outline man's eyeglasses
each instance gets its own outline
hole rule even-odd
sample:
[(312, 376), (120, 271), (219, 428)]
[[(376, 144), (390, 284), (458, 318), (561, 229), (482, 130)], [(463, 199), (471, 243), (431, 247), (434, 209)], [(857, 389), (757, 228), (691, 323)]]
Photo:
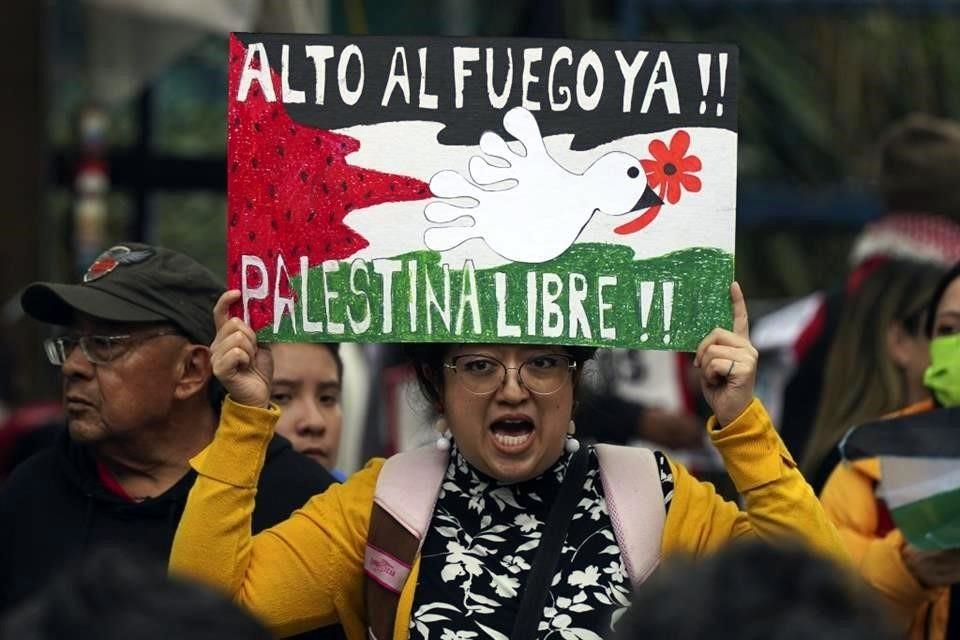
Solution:
[(95, 335), (71, 335), (48, 339), (44, 340), (44, 349), (50, 363), (56, 366), (62, 366), (78, 345), (83, 354), (92, 364), (101, 365), (106, 364), (115, 359), (128, 350), (132, 345), (165, 335), (180, 335), (178, 330), (170, 328), (145, 333), (107, 336)]
[(470, 392), (477, 395), (486, 395), (494, 392), (503, 385), (508, 370), (516, 370), (521, 384), (532, 393), (539, 395), (549, 395), (555, 393), (563, 386), (577, 366), (570, 356), (562, 354), (549, 354), (534, 356), (526, 360), (518, 367), (507, 367), (500, 361), (492, 357), (473, 354), (464, 354), (456, 357), (449, 363), (444, 363), (443, 367), (454, 370), (464, 387)]

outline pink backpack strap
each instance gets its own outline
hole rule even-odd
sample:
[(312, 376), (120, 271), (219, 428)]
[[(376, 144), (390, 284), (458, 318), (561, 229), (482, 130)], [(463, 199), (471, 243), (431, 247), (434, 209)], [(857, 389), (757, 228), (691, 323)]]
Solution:
[(427, 532), (449, 459), (449, 451), (443, 451), (433, 446), (427, 446), (394, 455), (385, 462), (378, 477), (374, 501), (415, 537), (422, 540)]
[(394, 624), (400, 596), (427, 532), (449, 459), (449, 453), (430, 446), (395, 455), (385, 462), (378, 477), (365, 548), (364, 571), (366, 578), (364, 582), (365, 614), (368, 627), (368, 638), (388, 640), (394, 636)]
[(608, 512), (619, 544), (626, 568), (634, 587), (639, 586), (658, 565), (661, 558), (661, 541), (666, 516), (658, 466), (652, 451), (644, 448), (602, 444), (594, 446), (598, 457)]

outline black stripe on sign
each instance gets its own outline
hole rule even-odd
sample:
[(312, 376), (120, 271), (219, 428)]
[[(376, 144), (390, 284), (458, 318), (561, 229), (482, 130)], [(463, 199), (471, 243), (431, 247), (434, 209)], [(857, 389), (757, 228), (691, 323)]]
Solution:
[(960, 406), (867, 423), (851, 428), (839, 445), (842, 458), (849, 460), (882, 456), (924, 457), (929, 458), (960, 458)]

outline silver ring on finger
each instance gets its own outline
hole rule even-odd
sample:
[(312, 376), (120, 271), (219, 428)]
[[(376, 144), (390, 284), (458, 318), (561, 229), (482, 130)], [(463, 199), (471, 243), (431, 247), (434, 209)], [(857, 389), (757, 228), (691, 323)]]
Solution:
[(726, 378), (730, 377), (733, 371), (736, 364), (736, 360), (732, 360), (729, 368), (725, 376)]

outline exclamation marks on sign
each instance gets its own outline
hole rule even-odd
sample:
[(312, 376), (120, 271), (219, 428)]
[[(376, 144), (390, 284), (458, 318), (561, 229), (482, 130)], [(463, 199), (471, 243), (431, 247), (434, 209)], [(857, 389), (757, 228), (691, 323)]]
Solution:
[(674, 281), (666, 281), (662, 283), (663, 293), (663, 315), (664, 319), (663, 326), (663, 330), (664, 334), (663, 339), (664, 344), (669, 344), (670, 340), (670, 334), (672, 318), (672, 314), (674, 287)]
[(646, 330), (648, 325), (649, 315), (650, 309), (652, 305), (655, 283), (651, 281), (642, 281), (639, 288), (640, 308), (640, 315), (641, 333), (640, 338), (641, 342), (645, 342), (649, 339), (649, 335)]
[[(649, 341), (648, 325), (654, 297), (656, 283), (651, 281), (640, 281), (638, 290), (641, 334), (640, 341), (645, 342)], [(675, 285), (674, 281), (664, 281), (662, 285), (663, 298), (662, 302), (663, 324), (663, 344), (669, 344), (672, 321), (672, 314)]]
[[(704, 99), (700, 103), (699, 110), (700, 114), (705, 114), (708, 105), (706, 99), (709, 93), (711, 76), (712, 54), (698, 54), (698, 63), (700, 71), (700, 77), (702, 92)], [(727, 66), (728, 64), (728, 53), (718, 53), (719, 80), (719, 93), (720, 99), (716, 106), (716, 114), (718, 117), (723, 115), (723, 105), (722, 100), (725, 95)]]

